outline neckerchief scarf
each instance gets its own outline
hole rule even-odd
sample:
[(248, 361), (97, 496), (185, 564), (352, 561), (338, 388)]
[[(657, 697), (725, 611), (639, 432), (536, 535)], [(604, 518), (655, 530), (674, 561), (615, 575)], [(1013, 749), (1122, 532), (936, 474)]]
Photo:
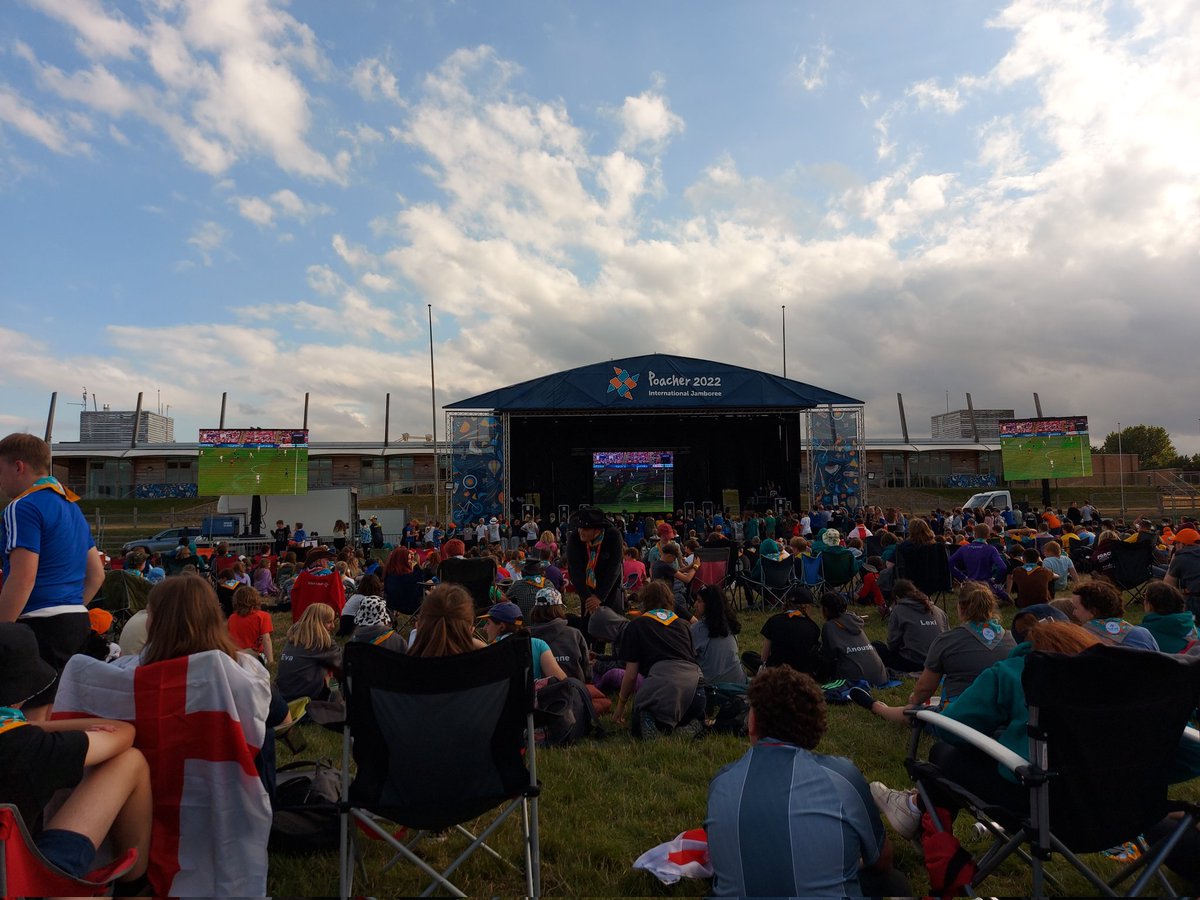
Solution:
[(972, 621), (964, 623), (965, 627), (990, 650), (995, 648), (1000, 642), (1005, 632), (1001, 623), (994, 619), (983, 623)]
[(1114, 644), (1120, 644), (1125, 641), (1134, 626), (1118, 617), (1103, 619), (1093, 619), (1085, 623), (1085, 628), (1091, 630), (1107, 643)]
[(642, 618), (646, 618), (656, 622), (664, 626), (669, 626), (680, 618), (674, 612), (661, 609), (657, 609), (643, 613)]
[(604, 534), (603, 533), (594, 541), (586, 543), (588, 558), (586, 567), (585, 582), (586, 586), (593, 589), (597, 588), (596, 568)]
[(16, 708), (0, 706), (0, 734), (25, 725), (27, 724), (24, 714)]
[(28, 495), (41, 490), (51, 490), (70, 502), (77, 502), (80, 498), (70, 490), (63, 487), (57, 479), (52, 476), (45, 476), (36, 480), (31, 487), (21, 493), (15, 499), (20, 499)]

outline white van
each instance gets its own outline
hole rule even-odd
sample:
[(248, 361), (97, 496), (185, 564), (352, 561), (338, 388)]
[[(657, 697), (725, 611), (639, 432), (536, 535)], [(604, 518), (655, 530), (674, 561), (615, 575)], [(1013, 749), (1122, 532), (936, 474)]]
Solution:
[(1005, 490), (976, 493), (962, 504), (963, 511), (993, 507), (1001, 511), (1007, 508), (1015, 508), (1009, 491)]

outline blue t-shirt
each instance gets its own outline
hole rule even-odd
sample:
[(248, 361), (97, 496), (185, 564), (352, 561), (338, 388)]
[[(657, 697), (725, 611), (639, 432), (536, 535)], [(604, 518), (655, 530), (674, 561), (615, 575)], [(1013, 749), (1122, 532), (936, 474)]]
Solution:
[(38, 566), (34, 587), (20, 617), (84, 611), (85, 600), (82, 596), (85, 582), (88, 554), (94, 544), (88, 524), (78, 506), (52, 489), (40, 489), (10, 502), (4, 511), (0, 531), (0, 553), (5, 578), (9, 578), (11, 566), (10, 553), (17, 548), (38, 554)]
[(849, 759), (812, 753), (792, 744), (766, 739), (751, 747), (742, 758), (720, 770), (710, 784), (706, 822), (709, 853), (714, 872), (712, 894), (718, 896), (860, 896), (859, 859), (869, 866), (878, 859), (884, 845), (885, 831), (865, 779)]
[[(549, 645), (546, 641), (536, 637), (531, 637), (531, 646), (533, 670), (533, 679), (537, 680), (546, 676), (542, 669), (541, 658), (543, 653), (552, 651)], [(498, 640), (503, 640), (511, 635), (506, 634), (498, 636)]]

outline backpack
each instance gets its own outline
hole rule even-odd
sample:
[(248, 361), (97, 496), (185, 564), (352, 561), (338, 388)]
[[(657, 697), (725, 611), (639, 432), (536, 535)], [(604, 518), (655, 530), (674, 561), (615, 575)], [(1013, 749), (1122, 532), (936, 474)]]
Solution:
[(712, 732), (745, 737), (748, 732), (747, 724), (748, 720), (749, 704), (745, 697), (745, 688), (740, 685), (728, 684), (706, 685), (707, 706), (710, 711), (715, 707), (715, 714), (711, 728)]
[(305, 760), (293, 762), (277, 768), (277, 788), (268, 848), (273, 852), (293, 852), (299, 853), (337, 849), (340, 839), (340, 821), (339, 808), (341, 785), (341, 773), (328, 759), (319, 761)]
[(595, 714), (590, 694), (585, 686), (574, 677), (559, 681), (547, 678), (538, 680), (535, 684), (534, 721), (538, 746), (559, 746), (569, 744), (589, 736), (595, 724)]

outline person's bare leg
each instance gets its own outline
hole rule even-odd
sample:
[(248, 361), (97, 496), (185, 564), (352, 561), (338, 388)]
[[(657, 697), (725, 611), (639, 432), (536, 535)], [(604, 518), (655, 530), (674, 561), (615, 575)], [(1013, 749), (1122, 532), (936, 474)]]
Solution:
[(48, 704), (42, 706), (31, 708), (21, 708), (27, 722), (34, 723), (49, 721), (52, 710), (52, 704)]
[(114, 757), (87, 770), (83, 779), (47, 825), (47, 829), (60, 829), (82, 834), (98, 847), (111, 832), (120, 853), (133, 846), (138, 852), (137, 862), (120, 880), (127, 881), (141, 876), (147, 869), (152, 815), (151, 794), (148, 765), (140, 750), (130, 748)]
[(904, 709), (900, 707), (893, 707), (886, 704), (881, 701), (875, 701), (870, 710), (875, 715), (889, 722), (900, 724), (906, 724), (908, 720), (904, 713)]

